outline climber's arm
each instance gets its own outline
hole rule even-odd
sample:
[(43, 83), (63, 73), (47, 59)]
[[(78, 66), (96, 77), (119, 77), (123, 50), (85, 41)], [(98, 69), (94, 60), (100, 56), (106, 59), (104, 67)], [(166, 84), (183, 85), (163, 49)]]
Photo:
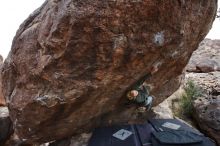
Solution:
[(150, 74), (146, 74), (146, 75), (140, 78), (140, 81), (139, 79), (133, 87), (135, 88), (133, 89), (135, 89), (139, 88), (145, 81), (147, 79), (152, 75)]
[(146, 86), (143, 85), (142, 88), (143, 86), (143, 91), (145, 94), (145, 95), (149, 96), (149, 91)]

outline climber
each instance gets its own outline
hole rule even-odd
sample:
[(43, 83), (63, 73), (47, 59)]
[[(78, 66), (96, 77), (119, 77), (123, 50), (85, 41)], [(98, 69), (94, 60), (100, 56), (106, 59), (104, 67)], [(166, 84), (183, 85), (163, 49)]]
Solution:
[(142, 106), (137, 110), (144, 112), (142, 111), (150, 110), (153, 100), (153, 97), (149, 95), (149, 92), (145, 85), (143, 84), (147, 77), (148, 79), (149, 75), (147, 75), (145, 76), (137, 83), (135, 85), (127, 94), (127, 96), (128, 100), (133, 101), (138, 104)]
[(150, 110), (152, 105), (153, 99), (153, 97), (149, 95), (149, 91), (144, 84), (145, 80), (149, 79), (150, 78), (155, 74), (157, 73), (161, 64), (161, 62), (159, 62), (152, 66), (149, 73), (144, 76), (136, 83), (135, 84), (130, 90), (127, 94), (127, 97), (129, 101), (133, 101), (141, 106), (142, 107), (138, 108), (138, 111), (143, 112), (147, 110), (148, 111)]

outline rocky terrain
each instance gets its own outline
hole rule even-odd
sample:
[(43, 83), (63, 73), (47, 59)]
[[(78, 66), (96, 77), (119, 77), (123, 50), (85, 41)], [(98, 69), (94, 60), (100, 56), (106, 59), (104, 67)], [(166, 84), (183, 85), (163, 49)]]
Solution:
[(194, 106), (193, 116), (200, 129), (209, 136), (214, 139), (218, 142), (218, 145), (220, 145), (220, 40), (213, 40), (205, 39), (200, 45), (199, 49), (194, 52), (192, 57), (187, 67), (186, 68), (187, 73), (186, 74), (186, 80), (191, 80), (199, 87), (200, 87), (203, 93), (202, 96), (195, 100), (194, 103), (193, 108)]
[(186, 72), (202, 73), (206, 73), (220, 71), (220, 41), (218, 40), (213, 40), (205, 39), (200, 45), (199, 49), (194, 52), (193, 55), (190, 60), (186, 68)]
[[(220, 145), (220, 91), (220, 69), (219, 71), (220, 65), (220, 40), (214, 40), (206, 39), (201, 42), (199, 47), (193, 54), (188, 64), (185, 69), (184, 78), (182, 82), (182, 87), (188, 81), (191, 80), (195, 85), (199, 87), (202, 93), (201, 97), (199, 97), (194, 101), (193, 108), (193, 114), (194, 123), (198, 124), (198, 128), (211, 138), (215, 139), (218, 143)], [(174, 112), (172, 107), (173, 105), (173, 101), (178, 100), (184, 92), (181, 86), (181, 88), (162, 103), (156, 107), (154, 107), (154, 111), (156, 115), (156, 117), (161, 118), (175, 118)]]
[(196, 86), (197, 85), (202, 88), (202, 90), (206, 92), (200, 97), (194, 101), (194, 107), (193, 116), (200, 129), (206, 134), (217, 141), (220, 146), (220, 72), (212, 72), (208, 73), (201, 73), (197, 74), (191, 73), (187, 74), (187, 78), (196, 82)]
[[(154, 105), (157, 105), (174, 92), (180, 86), (179, 77), (193, 52), (204, 38), (210, 29), (216, 14), (217, 4), (217, 0), (203, 1), (175, 1), (171, 0), (161, 1), (150, 0), (126, 1), (104, 1), (94, 0), (76, 1), (64, 0), (60, 1), (54, 0), (48, 0), (37, 10), (21, 25), (14, 38), (11, 51), (8, 57), (5, 61), (1, 72), (2, 76), (2, 84), (3, 94), (8, 104), (10, 111), (10, 117), (13, 123), (15, 132), (11, 139), (19, 137), (21, 142), (28, 144), (40, 144), (57, 140), (57, 141), (50, 145), (57, 145), (64, 143), (76, 145), (78, 136), (79, 141), (84, 143), (84, 139), (88, 139), (89, 134), (81, 134), (85, 132), (89, 132), (97, 126), (124, 123), (142, 122), (150, 116), (148, 112), (140, 113), (137, 112), (138, 105), (128, 103), (127, 99), (125, 95), (138, 81), (145, 80), (145, 84), (150, 87), (150, 93), (155, 96)], [(74, 135), (72, 139), (65, 139)]]

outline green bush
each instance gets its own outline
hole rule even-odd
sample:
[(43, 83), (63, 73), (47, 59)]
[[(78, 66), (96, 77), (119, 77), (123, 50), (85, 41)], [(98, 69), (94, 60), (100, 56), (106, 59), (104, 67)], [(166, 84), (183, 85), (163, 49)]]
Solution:
[(191, 117), (193, 108), (193, 102), (197, 97), (201, 96), (201, 90), (195, 85), (193, 81), (189, 80), (186, 84), (185, 88), (184, 86), (185, 93), (183, 94), (182, 95), (180, 99), (179, 106), (180, 104), (179, 115), (180, 117), (184, 116), (189, 117)]

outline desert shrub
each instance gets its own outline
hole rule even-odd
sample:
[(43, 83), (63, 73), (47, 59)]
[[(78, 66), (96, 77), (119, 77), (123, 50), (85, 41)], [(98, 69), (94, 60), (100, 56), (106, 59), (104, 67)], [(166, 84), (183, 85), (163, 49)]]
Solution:
[(181, 117), (185, 116), (187, 117), (191, 117), (193, 109), (193, 102), (197, 97), (201, 96), (201, 91), (198, 86), (196, 86), (194, 82), (190, 80), (188, 80), (184, 88), (185, 92), (186, 93), (183, 93), (179, 101), (179, 105), (178, 116)]

